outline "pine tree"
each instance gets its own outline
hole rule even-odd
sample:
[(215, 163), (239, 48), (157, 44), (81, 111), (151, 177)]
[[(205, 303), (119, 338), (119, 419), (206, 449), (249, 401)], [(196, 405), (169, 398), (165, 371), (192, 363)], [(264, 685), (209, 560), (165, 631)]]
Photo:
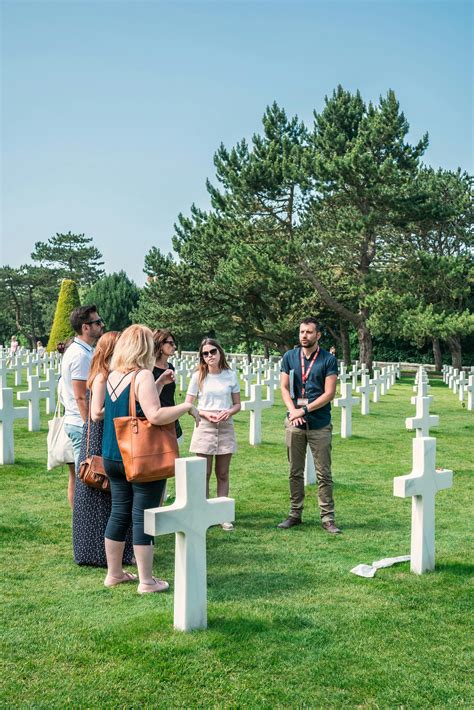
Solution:
[(132, 323), (130, 315), (137, 305), (139, 299), (140, 291), (134, 282), (130, 280), (124, 271), (122, 271), (105, 276), (94, 284), (87, 293), (84, 302), (96, 304), (99, 312), (106, 323), (107, 330), (123, 330)]
[(69, 231), (66, 235), (58, 233), (46, 242), (35, 242), (35, 249), (31, 255), (32, 259), (55, 271), (59, 277), (73, 280), (80, 286), (90, 286), (104, 275), (102, 254), (92, 243), (92, 238), (87, 237), (83, 234), (73, 234)]
[(61, 285), (52, 328), (47, 347), (48, 352), (56, 350), (58, 343), (65, 341), (75, 334), (71, 326), (69, 318), (72, 311), (80, 305), (79, 295), (76, 283), (72, 280), (64, 279)]

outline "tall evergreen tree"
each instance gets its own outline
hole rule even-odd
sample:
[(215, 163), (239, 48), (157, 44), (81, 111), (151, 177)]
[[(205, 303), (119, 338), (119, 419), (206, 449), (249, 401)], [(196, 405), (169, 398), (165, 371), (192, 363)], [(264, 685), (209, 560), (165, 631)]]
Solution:
[(10, 333), (6, 331), (2, 333), (3, 339), (8, 338), (14, 333), (21, 335), (28, 341), (30, 348), (34, 347), (38, 338), (44, 338), (49, 330), (52, 318), (50, 304), (55, 302), (58, 290), (56, 275), (49, 270), (40, 266), (23, 265), (17, 268), (7, 266), (0, 268), (0, 306), (3, 316), (1, 321)]
[(104, 275), (102, 254), (92, 243), (93, 239), (82, 234), (73, 234), (69, 231), (66, 235), (58, 233), (46, 242), (39, 241), (35, 243), (35, 248), (31, 255), (32, 259), (55, 271), (60, 278), (67, 278), (73, 280), (80, 286), (90, 286)]
[(66, 341), (75, 334), (69, 320), (71, 312), (80, 305), (80, 299), (76, 283), (69, 279), (64, 279), (61, 284), (53, 324), (47, 346), (47, 351), (52, 351), (56, 350), (58, 343)]
[[(373, 355), (371, 333), (367, 322), (370, 314), (367, 298), (378, 286), (378, 271), (383, 265), (386, 247), (405, 224), (423, 217), (424, 204), (416, 188), (419, 161), (428, 144), (427, 134), (414, 147), (406, 142), (409, 126), (392, 90), (376, 105), (364, 103), (359, 92), (352, 94), (338, 86), (320, 114), (315, 113), (313, 139), (314, 153), (312, 171), (315, 191), (304, 222), (303, 249), (299, 264), (306, 277), (329, 308), (353, 325), (358, 334), (360, 359), (371, 367)], [(346, 293), (353, 305), (348, 305), (339, 297), (341, 292)]]
[(136, 284), (130, 279), (123, 270), (119, 272), (107, 275), (97, 281), (86, 293), (84, 299), (84, 303), (95, 303), (100, 313), (106, 324), (107, 330), (123, 330), (132, 323), (131, 314), (137, 305), (139, 299), (140, 291)]

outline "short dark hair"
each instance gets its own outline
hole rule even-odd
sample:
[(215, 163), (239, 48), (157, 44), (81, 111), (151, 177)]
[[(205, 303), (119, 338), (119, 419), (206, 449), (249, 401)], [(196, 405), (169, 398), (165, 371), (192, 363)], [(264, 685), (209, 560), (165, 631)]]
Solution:
[(90, 319), (91, 314), (97, 312), (97, 307), (94, 303), (90, 305), (77, 307), (73, 310), (70, 315), (70, 322), (72, 327), (76, 334), (81, 335), (82, 333), (82, 326), (87, 323)]
[(321, 328), (319, 321), (316, 318), (312, 317), (306, 317), (300, 321), (300, 325), (303, 324), (307, 325), (310, 324), (314, 324), (317, 332), (320, 332)]

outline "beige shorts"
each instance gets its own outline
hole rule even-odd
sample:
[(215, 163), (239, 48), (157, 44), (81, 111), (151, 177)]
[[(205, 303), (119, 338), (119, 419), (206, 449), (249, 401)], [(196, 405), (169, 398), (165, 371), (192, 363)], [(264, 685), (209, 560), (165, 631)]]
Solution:
[(222, 422), (216, 423), (210, 422), (202, 418), (198, 427), (195, 426), (190, 446), (190, 452), (198, 454), (211, 455), (234, 454), (237, 450), (236, 439), (232, 419)]

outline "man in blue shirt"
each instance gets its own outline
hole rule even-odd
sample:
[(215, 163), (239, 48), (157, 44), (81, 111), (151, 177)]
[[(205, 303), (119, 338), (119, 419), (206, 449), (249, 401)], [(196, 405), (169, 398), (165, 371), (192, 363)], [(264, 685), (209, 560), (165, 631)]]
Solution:
[(337, 534), (341, 532), (335, 525), (331, 460), (332, 431), (330, 402), (334, 399), (337, 379), (337, 360), (333, 355), (319, 347), (319, 341), (321, 334), (317, 320), (313, 318), (306, 318), (301, 321), (299, 333), (300, 346), (284, 354), (281, 366), (281, 394), (288, 411), (285, 427), (290, 469), (289, 479), (291, 503), (289, 517), (277, 526), (285, 529), (301, 524), (305, 493), (304, 486), (304, 471), (307, 445), (310, 446), (316, 469), (318, 485), (318, 497), (322, 526), (328, 533)]

